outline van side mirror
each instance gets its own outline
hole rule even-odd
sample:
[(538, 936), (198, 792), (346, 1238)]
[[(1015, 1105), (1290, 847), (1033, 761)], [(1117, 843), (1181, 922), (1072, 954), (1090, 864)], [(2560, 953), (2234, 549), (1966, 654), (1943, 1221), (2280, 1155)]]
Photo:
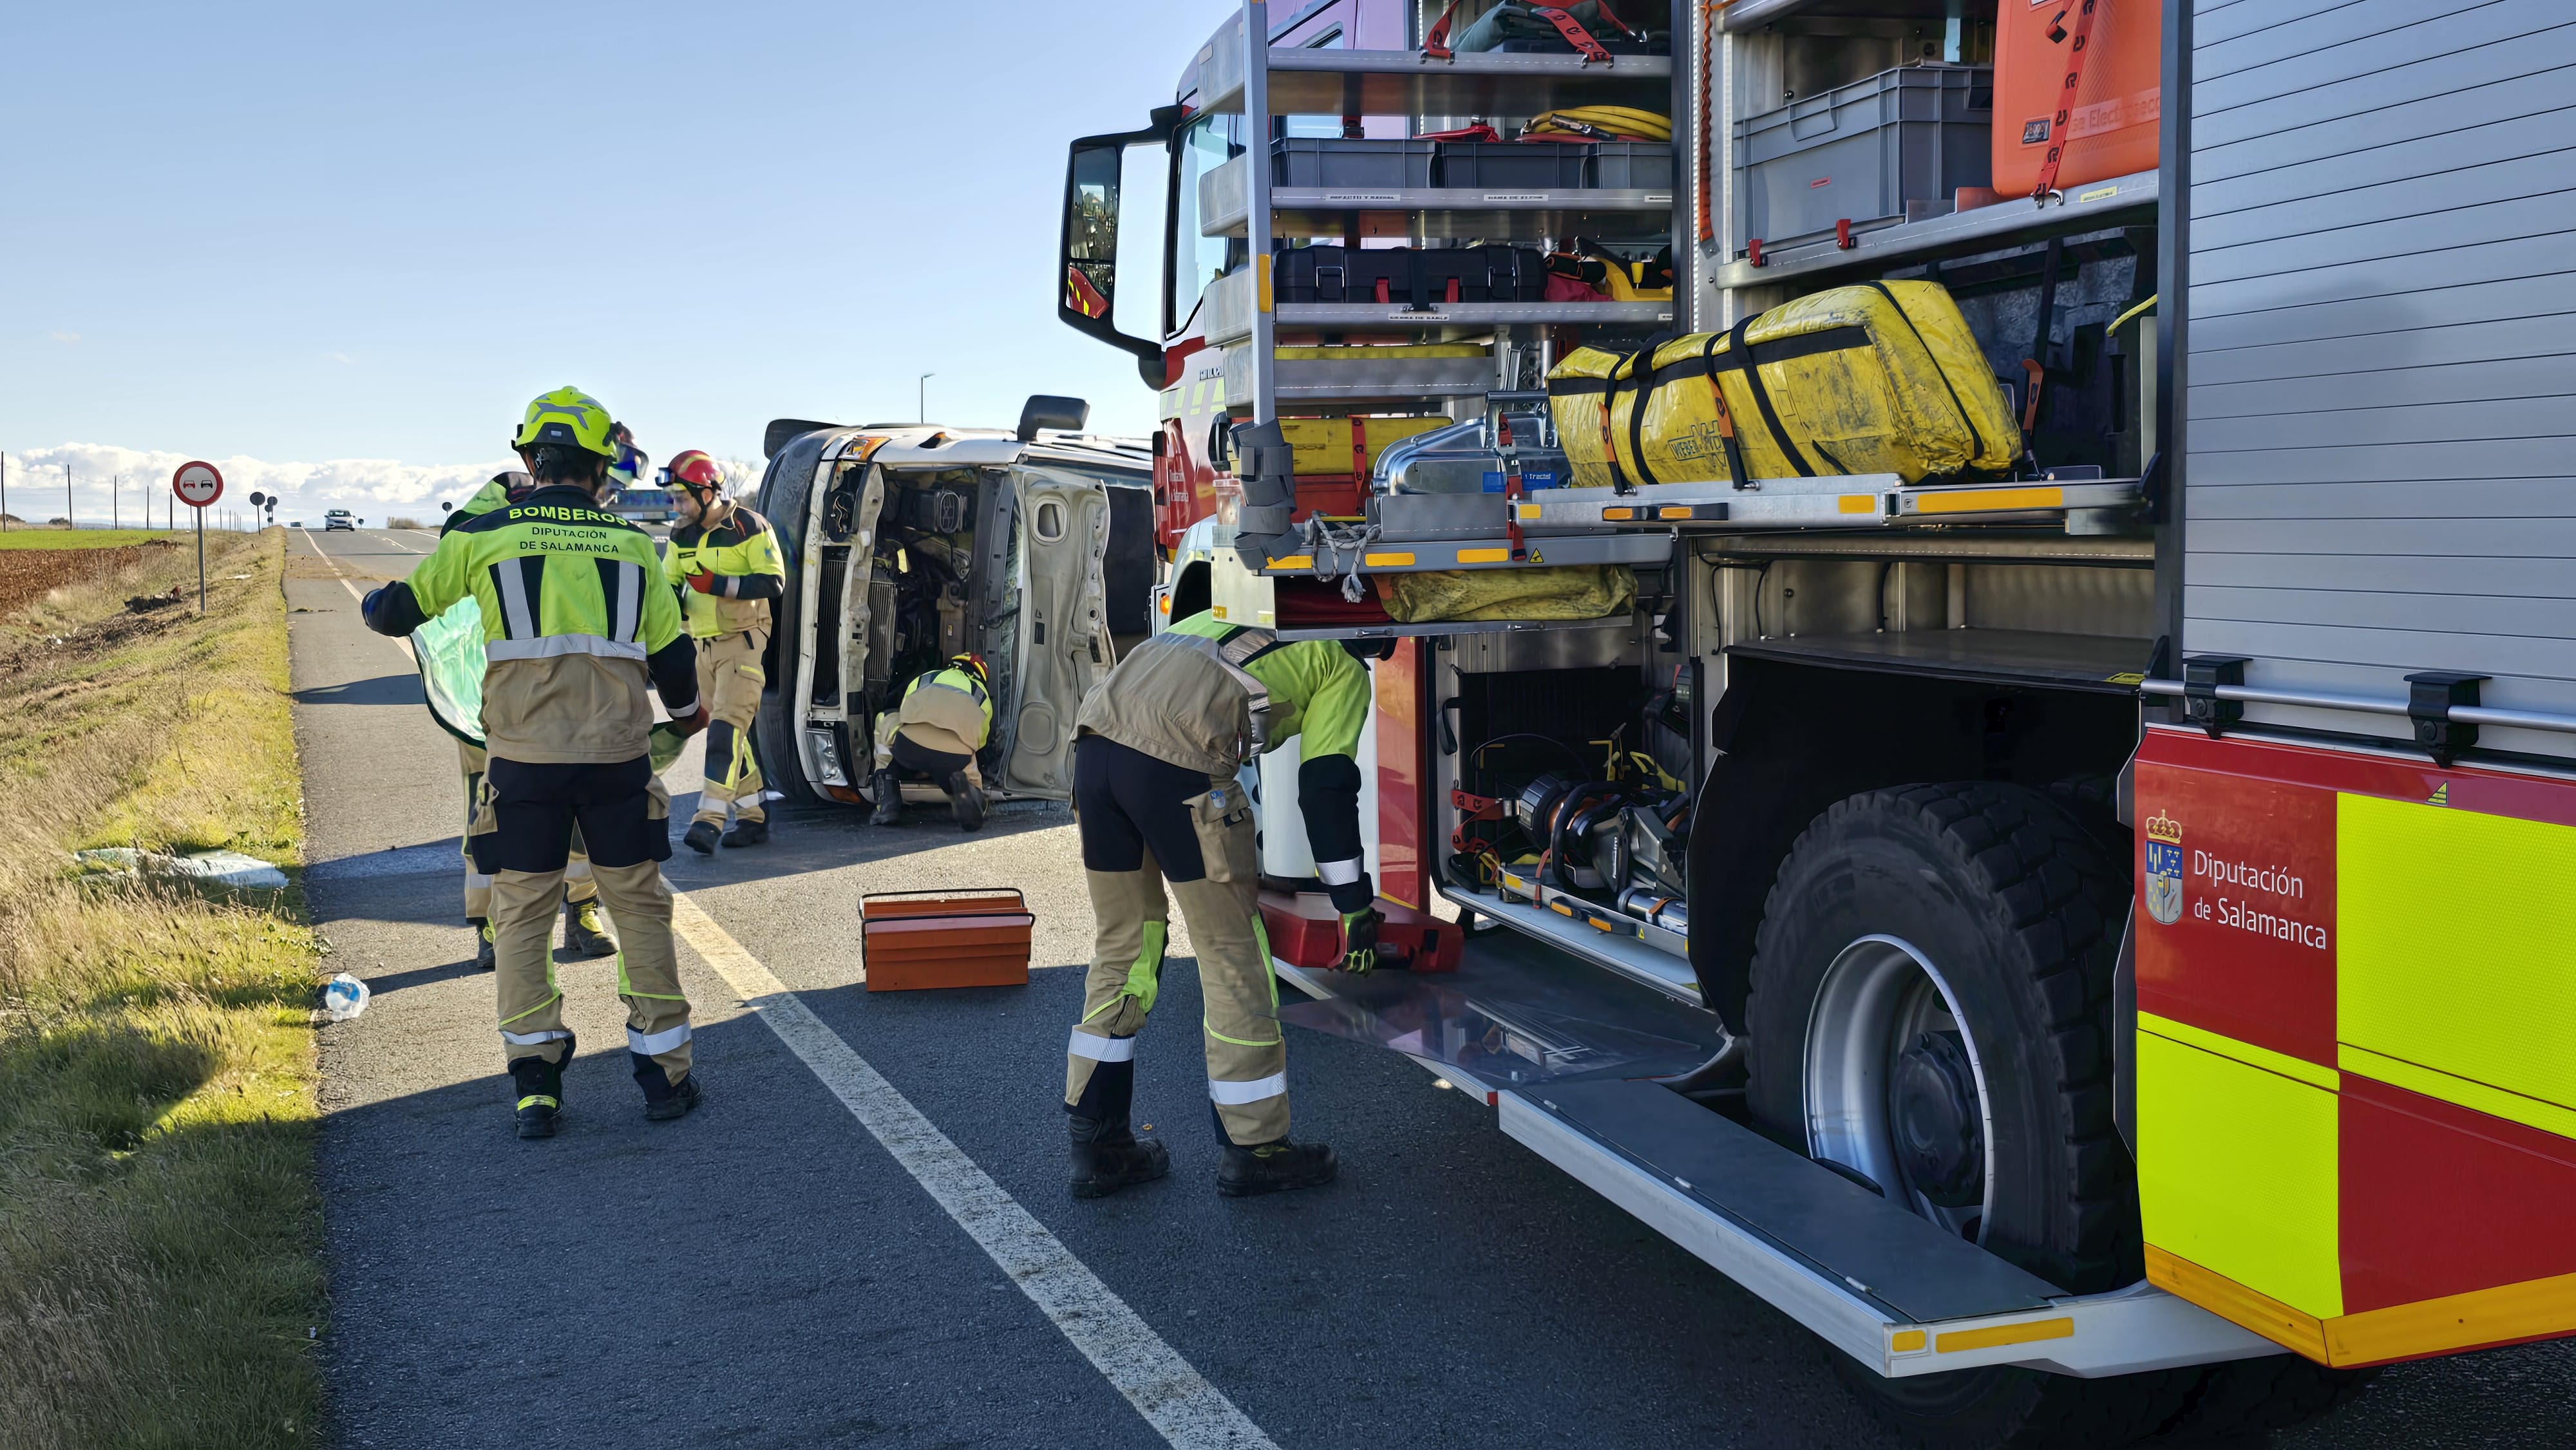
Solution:
[(1052, 395), (1031, 395), (1026, 401), (1016, 429), (1016, 438), (1022, 442), (1033, 441), (1040, 429), (1079, 431), (1087, 422), (1089, 404), (1082, 398)]

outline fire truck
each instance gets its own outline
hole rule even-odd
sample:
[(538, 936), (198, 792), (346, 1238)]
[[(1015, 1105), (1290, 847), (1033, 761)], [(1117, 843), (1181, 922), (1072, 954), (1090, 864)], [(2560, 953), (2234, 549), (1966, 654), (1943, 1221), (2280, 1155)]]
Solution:
[[(1880, 1415), (1926, 1445), (2113, 1443), (2255, 1435), (2331, 1410), (2380, 1365), (2576, 1333), (2576, 691), (2576, 533), (2561, 422), (2576, 388), (2562, 315), (2576, 309), (2576, 112), (2564, 104), (2576, 19), (2550, 0), (1618, 0), (1561, 8), (1510, 0), (1246, 3), (1187, 56), (1177, 91), (1135, 130), (1074, 141), (1065, 190), (1060, 320), (1132, 355), (1160, 402), (1151, 498), (1165, 618), (1202, 610), (1281, 636), (1376, 643), (1371, 865), (1411, 971), (1337, 975), (1330, 915), (1303, 898), (1292, 766), (1259, 771), (1269, 934), (1298, 1025), (1382, 1044), (1484, 1099), (1508, 1134), (1806, 1326)], [(2019, 438), (2008, 462), (1894, 473), (1843, 468), (1776, 320), (1838, 292), (1948, 299)], [(1706, 406), (1700, 435), (1648, 437), (1647, 389)], [(1754, 434), (1819, 445), (1762, 474), (1739, 461)], [(1515, 589), (1519, 579), (1612, 581), (1589, 607)], [(1596, 428), (1583, 359), (1611, 358)]]

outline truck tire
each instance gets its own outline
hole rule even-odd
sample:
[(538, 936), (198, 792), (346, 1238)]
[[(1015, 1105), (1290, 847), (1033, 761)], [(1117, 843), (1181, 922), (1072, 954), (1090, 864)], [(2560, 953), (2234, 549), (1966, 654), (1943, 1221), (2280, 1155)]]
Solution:
[(2358, 1396), (2378, 1373), (2377, 1369), (2332, 1369), (2291, 1353), (2214, 1365), (2200, 1371), (2179, 1412), (2170, 1419), (2155, 1438), (2156, 1445), (2222, 1446), (2254, 1443), (2271, 1434), (2332, 1414)]
[(791, 807), (833, 804), (808, 777), (801, 756), (793, 744), (799, 724), (793, 675), (806, 622), (802, 617), (801, 566), (815, 471), (831, 433), (817, 430), (792, 439), (770, 459), (754, 506), (770, 523), (787, 570), (786, 587), (773, 607), (773, 631), (766, 666), (766, 684), (754, 725), (753, 744), (764, 779)]
[[(1790, 1146), (1857, 1171), (1893, 1199), (2067, 1290), (2098, 1293), (2142, 1277), (2133, 1166), (2114, 1128), (2108, 1026), (2113, 963), (2127, 891), (2125, 874), (2073, 814), (2033, 789), (1982, 782), (1886, 788), (1845, 799), (1811, 822), (1783, 862), (1757, 932), (1748, 1018), (1748, 1106), (1757, 1125)], [(1889, 1425), (1925, 1447), (2112, 1446), (2152, 1435), (2175, 1418), (2202, 1371), (2168, 1371), (2089, 1381), (2008, 1366), (1888, 1380), (1835, 1352), (1836, 1368)]]

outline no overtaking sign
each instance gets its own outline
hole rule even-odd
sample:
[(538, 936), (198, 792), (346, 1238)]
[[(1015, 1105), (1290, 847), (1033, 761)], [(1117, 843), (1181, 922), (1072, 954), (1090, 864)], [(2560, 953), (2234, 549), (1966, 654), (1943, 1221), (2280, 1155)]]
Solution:
[(173, 488), (178, 500), (201, 510), (215, 502), (221, 497), (223, 483), (220, 473), (213, 465), (200, 461), (191, 461), (181, 466), (174, 474)]

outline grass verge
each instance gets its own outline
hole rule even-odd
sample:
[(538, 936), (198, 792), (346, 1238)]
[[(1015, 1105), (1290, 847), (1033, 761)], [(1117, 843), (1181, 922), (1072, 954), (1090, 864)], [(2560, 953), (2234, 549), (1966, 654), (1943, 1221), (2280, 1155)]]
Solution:
[[(96, 549), (126, 546), (152, 541), (194, 537), (187, 531), (172, 531), (157, 529), (78, 529), (26, 527), (14, 525), (5, 531), (0, 531), (0, 550)], [(209, 534), (208, 544), (210, 559), (220, 540), (239, 540), (242, 534)]]
[(194, 560), (155, 550), (118, 575), (60, 589), (0, 622), (0, 778), (22, 806), (15, 831), (0, 834), (0, 1347), (0, 1446), (270, 1447), (316, 1444), (321, 1396), (310, 1337), (323, 1315), (319, 1201), (313, 1177), (314, 1059), (311, 1021), (319, 953), (295, 892), (280, 901), (211, 900), (152, 881), (80, 885), (66, 872), (66, 850), (108, 844), (171, 850), (224, 846), (294, 867), (301, 852), (300, 794), (288, 695), (282, 533), (208, 537), (212, 595), (205, 619), (182, 607), (128, 614), (121, 601), (194, 577)]

